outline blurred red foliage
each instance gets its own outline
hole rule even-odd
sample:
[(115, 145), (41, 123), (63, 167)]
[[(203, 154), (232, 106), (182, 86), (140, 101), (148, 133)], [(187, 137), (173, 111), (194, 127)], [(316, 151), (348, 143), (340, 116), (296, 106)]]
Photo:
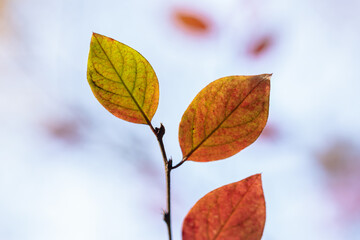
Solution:
[(87, 140), (85, 134), (89, 132), (88, 130), (92, 124), (91, 118), (87, 116), (89, 115), (83, 109), (75, 106), (69, 106), (66, 111), (59, 112), (59, 114), (49, 116), (41, 122), (41, 126), (47, 136), (51, 140), (63, 143), (69, 146), (72, 146), (76, 144), (80, 144)]
[(178, 8), (173, 11), (172, 16), (174, 22), (177, 27), (189, 34), (202, 35), (209, 33), (211, 31), (212, 25), (210, 19), (203, 14), (194, 10), (182, 8)]
[(273, 123), (267, 123), (267, 124), (263, 130), (259, 138), (259, 139), (271, 142), (278, 140), (281, 136), (280, 135), (280, 131), (278, 127), (278, 126)]
[(259, 57), (263, 55), (272, 47), (273, 47), (275, 41), (275, 37), (271, 34), (267, 34), (263, 35), (260, 35), (262, 36), (252, 38), (251, 41), (248, 46), (247, 50), (247, 54), (251, 57)]
[(72, 145), (73, 144), (81, 142), (83, 139), (81, 132), (81, 126), (80, 122), (75, 119), (50, 119), (45, 122), (44, 127), (46, 131), (48, 136), (55, 140), (58, 140), (64, 143)]

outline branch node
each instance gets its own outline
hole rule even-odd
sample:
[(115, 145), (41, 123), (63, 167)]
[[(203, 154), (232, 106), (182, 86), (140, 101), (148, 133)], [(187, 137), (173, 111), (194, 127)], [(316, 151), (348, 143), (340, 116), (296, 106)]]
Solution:
[(168, 212), (167, 211), (163, 211), (163, 220), (167, 223), (169, 223), (170, 219), (170, 216)]
[(165, 133), (165, 128), (161, 122), (160, 127), (161, 128), (155, 127), (155, 132), (156, 136), (159, 140), (162, 139)]
[(170, 170), (173, 168), (173, 163), (172, 165), (173, 161), (171, 157), (170, 158), (167, 163), (169, 171)]

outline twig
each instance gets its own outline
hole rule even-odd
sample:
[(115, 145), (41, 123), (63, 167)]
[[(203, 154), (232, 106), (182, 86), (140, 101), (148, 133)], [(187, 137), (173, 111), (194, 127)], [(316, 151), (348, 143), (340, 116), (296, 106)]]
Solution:
[(172, 159), (168, 159), (166, 155), (166, 153), (163, 141), (163, 137), (165, 133), (165, 128), (161, 123), (160, 128), (153, 128), (153, 127), (150, 122), (150, 124), (149, 125), (153, 132), (157, 138), (161, 151), (165, 167), (167, 196), (167, 207), (163, 214), (163, 218), (167, 225), (168, 231), (169, 240), (172, 240), (171, 219), (171, 199), (170, 184), (171, 180), (170, 175), (172, 168), (173, 170), (172, 163)]
[(186, 157), (184, 157), (178, 164), (172, 167), (171, 168), (171, 169), (175, 169), (182, 165), (188, 158)]

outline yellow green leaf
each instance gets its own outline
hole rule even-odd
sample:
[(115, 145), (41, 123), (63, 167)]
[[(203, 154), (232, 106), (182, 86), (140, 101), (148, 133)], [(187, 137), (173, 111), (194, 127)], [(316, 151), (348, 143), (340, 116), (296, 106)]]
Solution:
[(201, 162), (213, 161), (223, 159), (231, 156), (237, 153), (255, 141), (261, 133), (266, 124), (268, 115), (269, 103), (270, 81), (271, 74), (264, 74), (252, 76), (232, 76), (221, 78), (211, 83), (202, 90), (193, 100), (183, 115), (179, 128), (179, 139), (180, 145), (183, 155), (183, 159)]
[(99, 102), (110, 112), (117, 117), (130, 122), (150, 125), (151, 120), (157, 109), (159, 97), (159, 87), (157, 77), (153, 69), (149, 63), (142, 55), (132, 48), (113, 39), (99, 34), (93, 33), (91, 40), (88, 62), (87, 77), (88, 81), (93, 93)]

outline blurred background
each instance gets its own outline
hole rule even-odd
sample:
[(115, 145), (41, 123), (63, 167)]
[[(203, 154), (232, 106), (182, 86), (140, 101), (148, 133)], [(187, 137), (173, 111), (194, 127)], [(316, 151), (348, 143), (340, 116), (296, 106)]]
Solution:
[(360, 0), (304, 0), (300, 1), (268, 0), (161, 0), (103, 1), (86, 0), (0, 0), (0, 240), (30, 240), (167, 239), (167, 230), (162, 218), (162, 210), (165, 206), (165, 181), (163, 161), (155, 138), (147, 126), (129, 123), (115, 118), (100, 105), (92, 94), (86, 78), (87, 60), (92, 31), (111, 37), (132, 47), (146, 57), (156, 71), (160, 86), (160, 103), (152, 125), (159, 126), (162, 122), (166, 128), (165, 142), (168, 155), (177, 163), (182, 158), (177, 138), (178, 125), (185, 109), (198, 92), (209, 83), (223, 76), (272, 73), (270, 112), (268, 124), (260, 138), (252, 145), (229, 159), (208, 163), (187, 162), (172, 172), (173, 210), (173, 239), (181, 239), (182, 220), (195, 202), (211, 190), (261, 172), (267, 207), (267, 218), (263, 240), (323, 240), (360, 239), (360, 99), (359, 95), (360, 39)]

